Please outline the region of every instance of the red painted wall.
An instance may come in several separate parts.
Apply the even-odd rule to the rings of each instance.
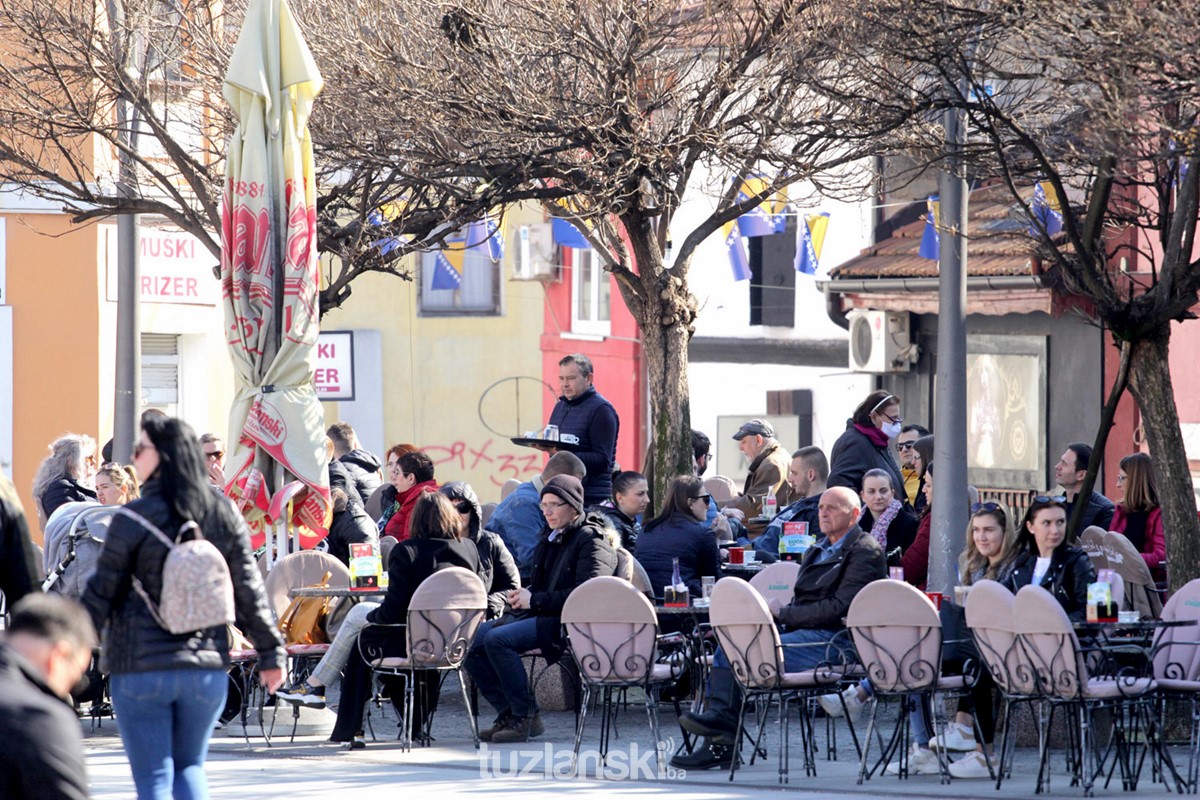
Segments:
[[[620,295],[615,279],[606,272],[611,292],[611,334],[606,338],[572,336],[571,331],[571,299],[573,271],[570,264],[570,250],[565,250],[557,279],[546,286],[544,332],[541,338],[543,361],[543,379],[557,390],[558,360],[572,353],[581,353],[588,356],[594,363],[594,383],[598,392],[612,403],[618,414],[620,426],[617,444],[617,461],[622,469],[640,470],[644,453],[644,432],[643,367],[639,329]],[[548,419],[555,403],[546,393],[543,418]]]

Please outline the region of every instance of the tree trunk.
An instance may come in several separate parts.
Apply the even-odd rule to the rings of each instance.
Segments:
[[[1093,446],[1093,452],[1098,455],[1091,460],[1085,479],[1079,490],[1078,496],[1082,498],[1090,497],[1094,487],[1097,474],[1103,458],[1120,399],[1128,387],[1132,347],[1128,342],[1118,341],[1120,355],[1119,366],[1107,400],[1102,410],[1102,415]],[[1080,533],[1079,525],[1087,506],[1087,502],[1077,502],[1070,517],[1067,534],[1069,540],[1077,539]]]
[[[1196,501],[1176,407],[1168,360],[1170,329],[1169,322],[1159,327],[1155,333],[1132,344],[1131,389],[1139,405],[1157,482],[1166,540],[1168,571],[1171,590],[1177,590],[1190,580],[1200,576],[1200,522],[1197,517]]]
[[[660,314],[654,313],[649,319],[639,320],[643,333],[651,417],[652,489],[657,508],[661,506],[667,484],[673,476],[693,474],[694,460],[691,443],[690,403],[688,381],[687,347],[690,334],[688,327],[680,321],[664,326]],[[653,311],[661,306],[656,296],[646,304],[647,311]]]

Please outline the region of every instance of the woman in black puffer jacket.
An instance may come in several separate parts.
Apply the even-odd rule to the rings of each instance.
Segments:
[[[142,597],[131,587],[135,576],[155,603],[162,597],[162,569],[169,550],[150,530],[130,518],[119,516],[112,521],[97,568],[82,599],[98,631],[108,626],[103,645],[103,670],[112,673],[111,694],[139,799],[169,796],[174,784],[176,796],[209,797],[203,767],[210,735],[226,700],[229,644],[226,625],[176,636],[158,625]],[[178,418],[146,417],[134,455],[134,465],[143,484],[141,498],[127,505],[172,538],[186,521],[196,521],[204,535],[226,558],[233,584],[237,623],[258,650],[260,680],[272,693],[282,681],[285,656],[281,640],[268,611],[261,576],[252,557],[248,529],[232,504],[214,495],[207,481],[205,461],[193,430]]]
[[[520,576],[513,557],[501,538],[496,533],[482,529],[482,510],[476,493],[469,484],[461,481],[451,481],[442,486],[439,491],[453,502],[467,524],[466,535],[476,546],[479,552],[480,564],[479,574],[488,593],[488,620],[501,616],[507,607],[507,592],[520,588]]]

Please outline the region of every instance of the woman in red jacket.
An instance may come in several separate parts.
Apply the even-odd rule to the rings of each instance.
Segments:
[[[1142,453],[1135,453],[1122,458],[1119,463],[1118,486],[1121,496],[1110,525],[1110,530],[1124,534],[1141,554],[1156,582],[1165,582],[1166,551],[1161,511],[1149,455]]]
[[[429,456],[422,451],[416,451],[400,456],[396,464],[397,475],[393,475],[392,485],[398,490],[396,498],[398,507],[388,520],[381,536],[391,536],[398,542],[402,542],[409,538],[409,522],[417,501],[423,493],[437,492],[438,486],[434,479],[434,466]]]

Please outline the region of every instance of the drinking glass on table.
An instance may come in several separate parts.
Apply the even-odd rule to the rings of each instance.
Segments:
[[[705,576],[701,578],[702,598],[705,601],[709,601],[716,579],[714,576]]]

